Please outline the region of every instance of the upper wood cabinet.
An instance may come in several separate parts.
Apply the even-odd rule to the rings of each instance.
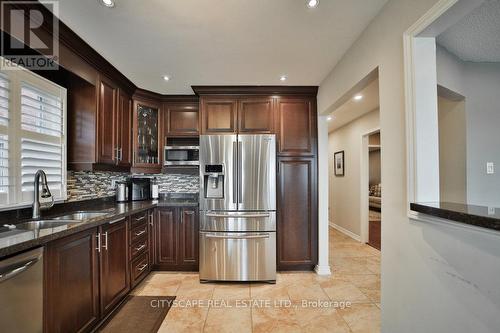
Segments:
[[[316,122],[317,124],[315,106],[312,99],[306,98],[280,98],[277,99],[277,118],[279,123],[278,150],[278,155],[285,156],[311,156],[315,155],[317,136]]]
[[[132,158],[131,160],[132,151],[132,101],[129,95],[120,90],[118,96],[118,100],[116,128],[117,155],[117,164],[126,167],[131,167]]]
[[[155,173],[161,171],[163,141],[161,133],[162,118],[161,105],[156,102],[139,99],[134,99],[133,132],[133,172]]]
[[[274,99],[270,97],[265,98],[243,98],[238,101],[238,131],[241,133],[274,133],[274,113],[275,108]]]
[[[96,86],[73,76],[69,79],[68,88],[68,170],[96,170],[129,171],[131,164],[131,100],[128,94],[105,76],[98,76]]]
[[[201,98],[202,134],[223,134],[244,133],[248,134],[267,133],[274,133],[275,113],[275,105],[273,97],[240,97],[236,96],[222,97],[217,97],[205,96]]]
[[[198,103],[166,103],[164,106],[164,128],[165,136],[169,136],[173,137],[178,136],[199,136],[199,120]]]
[[[116,118],[117,100],[118,88],[110,81],[102,77],[99,83],[99,89],[98,94],[99,98],[98,109],[98,123],[97,121],[98,133],[97,139],[98,147],[97,151],[98,157],[98,163],[110,164],[114,164],[117,157],[116,142],[116,128],[117,130]]]
[[[231,134],[237,132],[237,100],[229,98],[221,98],[201,97],[201,114],[202,134]]]

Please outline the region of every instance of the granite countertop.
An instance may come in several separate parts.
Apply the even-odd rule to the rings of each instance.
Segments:
[[[500,231],[500,208],[456,203],[442,202],[432,202],[428,203],[411,203],[410,206],[411,210],[421,213],[433,216],[458,222],[466,224]]]
[[[46,212],[41,219],[42,220],[64,215],[77,211],[101,211],[108,214],[103,216],[90,219],[80,222],[74,222],[67,224],[62,224],[56,227],[34,230],[18,229],[14,228],[9,230],[2,226],[6,224],[13,225],[17,225],[21,223],[31,221],[31,219],[21,218],[12,215],[12,212],[4,212],[0,213],[1,226],[4,232],[0,232],[0,259],[29,249],[34,247],[41,246],[49,242],[81,231],[99,226],[115,220],[121,219],[142,211],[157,207],[198,207],[198,202],[193,198],[161,197],[160,200],[153,200],[118,203],[110,198],[99,199],[61,204],[48,211],[50,215]],[[22,213],[16,212],[17,216],[24,216],[23,211]]]

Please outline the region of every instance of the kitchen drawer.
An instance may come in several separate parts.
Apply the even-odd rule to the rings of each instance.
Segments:
[[[147,275],[150,270],[149,263],[149,255],[147,252],[140,256],[136,259],[131,262],[131,283],[132,287],[134,287]]]
[[[145,211],[138,213],[131,216],[131,227],[133,228],[138,225],[145,223],[147,223],[149,215],[149,211]]]
[[[130,244],[132,244],[138,241],[140,239],[138,238],[146,237],[148,234],[148,226],[147,219],[142,223],[135,225],[137,226],[132,227],[130,231],[130,235],[129,240],[130,238]]]
[[[202,232],[199,233],[200,257],[199,274],[200,280],[211,281],[209,280],[228,281],[261,281],[265,280],[276,281],[276,232],[247,232],[243,233],[231,232]]]
[[[142,237],[138,240],[132,244],[130,246],[130,257],[132,260],[139,256],[140,255],[148,251],[149,247],[149,243],[147,235],[146,237]]]

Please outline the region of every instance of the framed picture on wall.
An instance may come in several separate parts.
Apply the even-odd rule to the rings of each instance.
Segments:
[[[344,159],[344,151],[334,152],[334,172],[335,176],[344,176],[344,166],[345,168]]]

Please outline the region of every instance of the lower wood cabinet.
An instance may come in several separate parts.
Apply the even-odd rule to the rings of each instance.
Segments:
[[[90,330],[114,308],[130,290],[130,278],[128,268],[128,263],[127,219],[84,231],[49,243],[46,248],[44,288],[45,292],[44,331],[65,333],[74,332],[86,332]]]
[[[155,217],[154,244],[154,250],[155,254],[154,261],[154,269],[159,270],[190,271],[198,271],[199,225],[198,207],[162,207],[157,209]]]
[[[317,263],[318,249],[317,220],[317,197],[316,162],[315,158],[287,157],[280,157],[278,161],[278,187],[277,196],[279,209],[278,214],[277,234],[278,238],[278,270],[312,270]]]
[[[116,306],[120,301],[130,290],[130,276],[128,271],[129,263],[128,259],[127,224],[125,219],[113,224],[106,224],[100,228],[101,247],[100,254],[100,295],[101,313],[106,314]]]
[[[44,294],[45,301],[44,318],[44,331],[54,333],[80,332],[87,331],[100,320],[99,299],[99,253],[97,249],[97,228],[78,233],[49,243],[46,248],[45,265],[45,280]]]

